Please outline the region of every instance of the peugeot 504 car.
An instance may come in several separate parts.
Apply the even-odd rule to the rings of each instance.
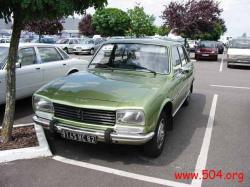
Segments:
[[[104,142],[112,144],[120,144],[143,145],[145,153],[149,156],[156,157],[160,155],[167,139],[167,132],[173,128],[173,118],[182,105],[187,105],[190,101],[190,96],[193,90],[194,74],[193,62],[189,58],[188,54],[182,44],[171,41],[151,39],[121,39],[117,40],[109,40],[102,45],[89,63],[87,72],[79,72],[53,81],[43,87],[36,92],[33,97],[33,103],[35,114],[33,118],[36,124],[41,125],[45,128],[50,129],[51,132],[59,134],[64,138],[84,142],[93,143]]]

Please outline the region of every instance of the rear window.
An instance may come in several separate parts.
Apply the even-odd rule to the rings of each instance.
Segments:
[[[58,61],[62,60],[62,58],[58,51],[57,52],[56,48],[52,47],[40,47],[38,48],[42,62],[45,63],[49,62]]]
[[[204,48],[216,48],[217,44],[216,46],[216,42],[212,42],[206,41],[204,42],[200,42],[199,47]]]
[[[248,39],[235,39],[231,41],[229,47],[232,48],[246,49],[250,49],[250,40]]]

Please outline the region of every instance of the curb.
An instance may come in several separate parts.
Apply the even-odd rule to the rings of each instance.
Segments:
[[[47,141],[42,127],[34,124],[32,123],[33,124],[16,125],[13,127],[27,126],[34,125],[36,131],[36,135],[38,140],[39,146],[33,147],[16,149],[0,151],[0,163],[3,163],[17,160],[26,159],[30,159],[42,157],[47,157],[52,156],[52,154],[49,148],[48,142]]]

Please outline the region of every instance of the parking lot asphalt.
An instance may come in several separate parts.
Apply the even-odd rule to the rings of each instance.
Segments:
[[[199,61],[195,62],[196,74],[195,86],[189,107],[182,107],[174,119],[174,130],[170,132],[163,153],[159,158],[151,159],[144,156],[140,147],[102,144],[93,145],[80,143],[61,139],[52,138],[48,132],[46,132],[48,142],[54,155],[58,156],[61,160],[56,157],[51,158],[16,161],[0,165],[0,186],[75,186],[160,186],[161,183],[167,186],[185,186],[185,184],[195,185],[191,179],[186,179],[178,180],[174,177],[176,172],[193,172],[204,163],[207,170],[212,171],[222,171],[223,174],[231,173],[235,173],[234,179],[219,178],[203,180],[201,185],[206,187],[235,186],[239,186],[250,187],[250,115],[250,68],[239,68],[227,69],[224,55],[219,58],[217,62],[211,61]],[[16,109],[16,117],[15,124],[31,123],[33,114],[31,104],[31,99],[27,98],[17,102]],[[4,110],[4,106],[0,106],[0,121],[1,123]],[[75,56],[78,58],[89,60],[91,56]],[[243,178],[241,182],[236,173],[243,173]],[[211,112],[213,107],[215,116],[211,116]],[[204,150],[208,150],[208,154],[204,154]],[[211,131],[211,137],[207,136]]]

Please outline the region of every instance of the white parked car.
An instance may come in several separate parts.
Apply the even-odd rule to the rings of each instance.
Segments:
[[[240,66],[250,66],[250,39],[248,38],[241,38],[237,39],[232,39],[234,40],[230,41],[229,46],[227,53],[227,58],[228,56],[227,62],[227,66],[230,67],[237,65]]]
[[[65,52],[69,54],[73,52],[72,49],[71,51],[73,45],[79,44],[80,40],[79,38],[62,38],[64,39],[60,39],[56,42],[55,46],[59,47],[65,51]]]
[[[19,43],[18,61],[16,67],[16,98],[19,99],[27,97],[32,95],[39,88],[52,80],[62,76],[66,76],[73,73],[80,71],[85,71],[89,62],[83,60],[70,58],[63,50],[59,48],[52,45],[46,44],[39,44],[23,43]],[[6,87],[5,83],[6,71],[6,65],[9,47],[9,44],[0,44],[0,104],[5,103],[5,93]]]
[[[79,44],[71,45],[70,51],[73,51],[74,54],[88,54],[93,55],[95,52],[95,46],[100,43],[97,42],[93,39],[82,39]]]

